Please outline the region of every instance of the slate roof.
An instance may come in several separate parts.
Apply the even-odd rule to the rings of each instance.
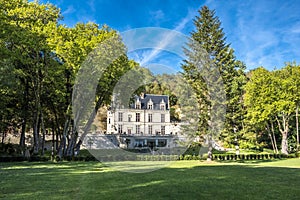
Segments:
[[[148,94],[144,94],[144,96],[142,97],[140,96],[136,96],[136,102],[138,98],[141,103],[141,109],[147,109],[147,105],[150,100],[150,98],[153,103],[153,110],[160,110],[160,103],[162,102],[162,98],[164,100],[166,107],[166,108],[164,109],[169,110],[169,100],[167,95],[160,95]],[[133,104],[132,103],[131,108],[135,108],[135,104]]]

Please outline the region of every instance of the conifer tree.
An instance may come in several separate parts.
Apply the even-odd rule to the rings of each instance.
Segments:
[[[217,80],[223,82],[224,90],[226,97],[225,105],[226,107],[226,116],[223,118],[225,122],[221,132],[222,133],[220,138],[228,144],[234,141],[234,139],[242,128],[243,112],[242,102],[243,90],[243,86],[246,81],[244,70],[245,67],[243,63],[235,59],[234,52],[230,45],[226,43],[226,38],[222,28],[219,18],[215,16],[215,11],[209,9],[206,5],[199,10],[199,16],[196,16],[194,20],[195,30],[191,32],[191,39],[187,46],[190,47],[194,45],[190,43],[196,43],[206,51],[208,59],[213,63],[210,67],[215,69],[211,69],[208,71],[217,70],[220,74],[220,78],[223,80]],[[183,75],[192,86],[197,97],[200,110],[198,130],[199,130],[198,135],[208,135],[209,126],[213,126],[212,122],[210,122],[212,114],[216,114],[212,107],[211,97],[208,94],[209,87],[203,73],[202,74],[197,71],[197,67],[191,62],[191,57],[186,53],[188,58],[184,62],[182,66],[183,70],[184,70]],[[193,51],[198,49],[189,48]]]

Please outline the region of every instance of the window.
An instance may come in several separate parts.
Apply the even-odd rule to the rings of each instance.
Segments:
[[[165,114],[161,114],[161,122],[165,122]]]
[[[147,104],[148,109],[153,109],[153,103],[151,99],[150,99]]]
[[[136,122],[140,122],[140,113],[136,113]]]
[[[165,133],[165,126],[161,126],[161,134],[164,135]]]
[[[165,105],[163,104],[159,106],[161,107],[160,108],[161,110],[165,110]]]
[[[123,113],[120,113],[119,111],[118,116],[118,121],[121,122],[123,121]]]
[[[141,105],[140,101],[137,101],[136,104],[136,109],[141,109]]]
[[[152,122],[152,114],[148,114],[148,122]]]
[[[130,113],[128,116],[128,122],[131,122],[132,115]]]
[[[122,134],[123,130],[122,127],[123,129],[122,125],[118,125],[118,133],[121,134]]]
[[[109,117],[108,122],[109,125],[111,123],[111,119]]]
[[[148,128],[148,134],[151,134],[152,136],[152,125],[149,125]]]
[[[136,125],[136,133],[139,134],[140,134],[140,125]]]

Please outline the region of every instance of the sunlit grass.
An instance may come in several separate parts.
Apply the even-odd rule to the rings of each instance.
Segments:
[[[114,167],[110,168],[99,162],[76,162],[48,163],[30,163],[26,162],[18,163],[0,163],[0,199],[300,199],[300,192],[299,188],[300,178],[300,159],[290,159],[288,160],[262,161],[232,162],[177,161],[169,163],[167,167],[154,171],[146,173],[126,173],[114,168],[117,166],[122,167],[122,163],[115,163]],[[159,166],[160,162],[153,163],[144,161],[139,161],[139,167],[143,169],[152,165]],[[125,166],[136,167],[137,162],[127,162]]]

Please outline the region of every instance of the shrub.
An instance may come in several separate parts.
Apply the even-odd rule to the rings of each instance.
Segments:
[[[18,162],[25,161],[28,160],[24,157],[22,156],[1,156],[0,158],[0,162]]]
[[[184,158],[184,160],[192,160],[192,156],[190,155],[185,155]]]
[[[203,154],[201,158],[199,156],[199,159],[206,160],[208,158],[208,154]]]
[[[219,155],[220,160],[225,160],[225,155]]]
[[[292,153],[294,154],[290,154],[289,153],[288,158],[297,158],[296,153]]]
[[[192,158],[194,160],[198,160],[197,156],[195,155],[193,155]]]
[[[180,155],[179,158],[179,160],[184,160],[184,155]]]

